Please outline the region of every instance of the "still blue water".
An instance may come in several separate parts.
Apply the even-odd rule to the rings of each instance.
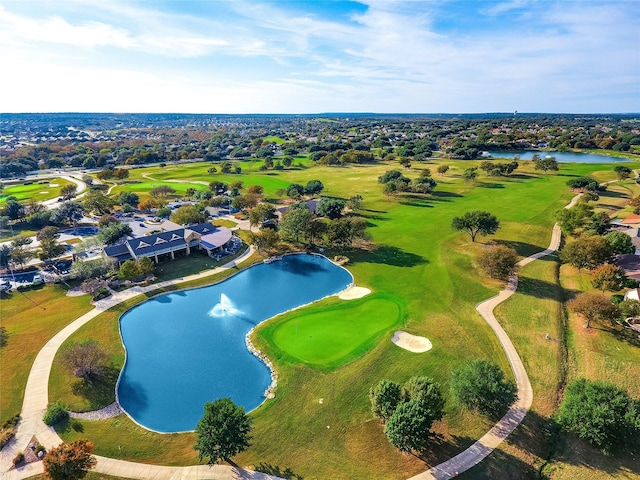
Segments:
[[[354,280],[349,272],[318,255],[286,255],[281,261],[253,266],[217,285],[161,295],[134,308],[120,318],[121,337],[127,350],[127,359],[117,387],[119,401],[124,410],[141,425],[160,432],[175,432],[193,430],[202,416],[204,403],[227,396],[250,412],[264,400],[263,395],[271,380],[268,368],[245,348],[245,335],[255,325],[278,314],[343,290]]]
[[[564,152],[556,152],[534,151],[526,150],[528,151],[489,151],[493,158],[514,158],[514,155],[518,154],[521,160],[531,160],[534,154],[536,153],[542,158],[548,155],[554,157],[560,163],[569,163],[573,162],[578,163],[604,163],[629,161],[630,160],[620,158],[586,153]]]

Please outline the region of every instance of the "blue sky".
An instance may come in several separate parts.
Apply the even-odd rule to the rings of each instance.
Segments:
[[[0,112],[48,112],[55,111],[248,113],[397,112],[418,113],[533,112],[593,113],[640,112],[640,0],[517,0],[495,1],[471,0],[364,0],[360,2],[289,0],[274,1],[168,0],[125,1],[103,0],[0,0],[0,56],[3,65],[0,77]]]

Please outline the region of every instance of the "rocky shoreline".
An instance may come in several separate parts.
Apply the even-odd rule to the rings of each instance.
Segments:
[[[270,385],[268,386],[263,395],[266,399],[273,399],[275,396],[275,389],[277,385],[278,374],[273,365],[265,353],[262,352],[254,346],[250,338],[253,332],[255,327],[250,329],[247,333],[245,337],[245,341],[248,351],[261,360],[267,367],[270,371],[271,381]]]

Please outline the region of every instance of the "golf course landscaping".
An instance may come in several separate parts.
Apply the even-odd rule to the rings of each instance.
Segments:
[[[464,182],[460,173],[479,162],[440,160],[407,168],[403,174],[415,179],[422,169],[448,163],[448,174],[434,177],[439,184],[431,195],[412,194],[384,195],[377,178],[398,164],[382,163],[364,166],[298,168],[276,172],[260,173],[257,162],[248,162],[241,175],[208,175],[209,164],[195,164],[163,169],[157,167],[136,169],[123,187],[133,192],[144,174],[163,180],[244,182],[244,186],[262,185],[267,199],[276,202],[275,191],[293,182],[304,184],[318,178],[326,185],[323,195],[347,198],[359,193],[364,205],[354,214],[365,219],[373,241],[358,248],[326,250],[326,256],[345,255],[356,284],[371,289],[372,294],[357,300],[326,299],[267,321],[254,331],[252,341],[270,358],[279,375],[275,396],[250,413],[254,423],[252,447],[233,458],[238,465],[273,473],[287,471],[304,478],[407,478],[460,452],[484,434],[493,422],[456,405],[449,396],[449,374],[466,360],[485,358],[497,363],[508,377],[512,377],[504,352],[495,336],[475,310],[476,304],[500,291],[502,284],[479,273],[473,259],[489,241],[513,247],[523,257],[547,248],[556,212],[575,195],[565,186],[568,179],[589,174],[602,181],[613,179],[611,164],[562,164],[558,173],[542,174],[525,161],[515,173],[506,177],[480,177],[474,182]],[[564,473],[563,458],[552,459],[560,450],[549,450],[545,433],[567,378],[576,371],[596,377],[607,375],[605,370],[585,370],[581,344],[566,332],[565,293],[557,258],[547,257],[524,268],[521,289],[495,313],[514,343],[530,375],[534,391],[533,411],[508,442],[463,478],[511,478],[509,472],[534,473],[544,468]],[[422,458],[401,454],[386,440],[380,423],[369,410],[369,388],[385,377],[401,383],[415,375],[427,375],[440,383],[446,403],[444,419],[433,426],[437,435],[430,450]],[[65,442],[84,437],[94,442],[96,454],[129,460],[170,465],[197,464],[192,433],[165,435],[149,432],[122,415],[97,422],[74,420],[59,430]],[[487,210],[498,217],[502,226],[493,237],[478,237],[474,243],[466,234],[451,230],[451,219],[471,210]],[[123,350],[113,327],[121,311],[99,315],[68,341],[91,338],[106,342],[114,364],[120,364]],[[434,348],[418,355],[394,345],[390,340],[398,328],[429,339]],[[60,366],[54,364],[49,400],[68,399],[73,394]],[[613,188],[611,196],[603,193],[600,204],[616,215],[630,194]],[[626,357],[620,368],[636,371],[640,355],[626,348],[619,351]],[[631,179],[624,183],[629,192],[638,191]],[[628,473],[638,462],[622,460]],[[166,183],[173,186],[186,185],[204,189],[205,185]],[[569,289],[587,288],[574,280]],[[613,342],[606,355],[617,356]],[[80,400],[75,403],[85,408],[92,403]],[[559,342],[545,341],[546,332]]]

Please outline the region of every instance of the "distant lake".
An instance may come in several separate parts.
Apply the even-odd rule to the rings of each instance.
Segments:
[[[524,151],[489,151],[493,158],[506,158],[511,159],[517,154],[521,160],[531,160],[534,154],[538,154],[542,158],[549,156],[555,157],[556,160],[560,163],[605,163],[630,161],[631,160],[615,157],[586,153],[564,152],[551,152],[526,150]]]

